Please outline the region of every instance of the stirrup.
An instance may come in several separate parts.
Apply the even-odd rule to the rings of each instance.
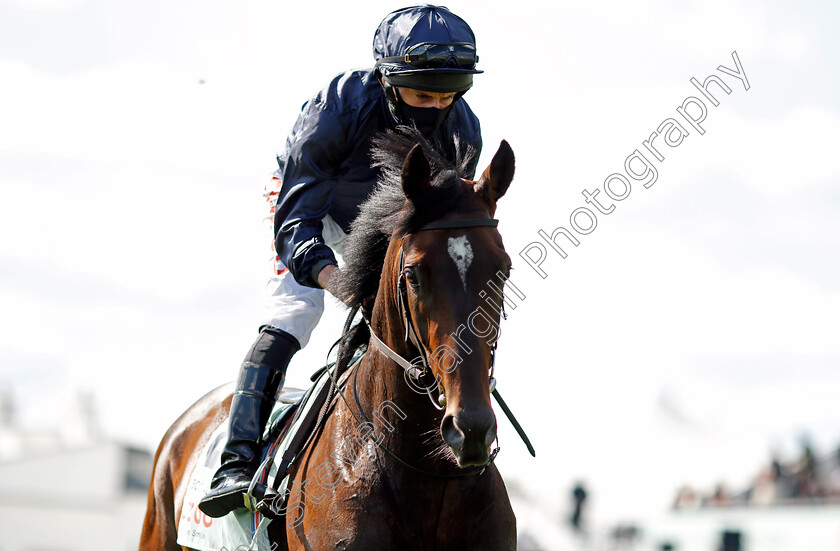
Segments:
[[[237,509],[242,508],[252,509],[253,505],[249,502],[247,494],[252,481],[250,477],[240,475],[221,487],[210,491],[203,497],[198,506],[201,511],[211,518],[217,518],[222,517]],[[262,501],[266,493],[266,485],[259,483],[255,483],[251,496],[256,502]]]

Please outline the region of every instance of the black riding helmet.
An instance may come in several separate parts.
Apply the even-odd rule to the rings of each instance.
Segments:
[[[373,43],[373,51],[377,70],[388,84],[433,92],[466,92],[472,85],[472,75],[484,72],[474,68],[478,60],[474,32],[465,21],[442,6],[423,5],[396,10],[385,17],[375,32]]]

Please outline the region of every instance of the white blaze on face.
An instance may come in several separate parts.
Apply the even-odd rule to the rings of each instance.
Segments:
[[[466,236],[448,239],[448,251],[450,256],[453,260],[457,268],[465,290],[466,290],[466,277],[467,271],[473,259],[473,253],[472,248]]]

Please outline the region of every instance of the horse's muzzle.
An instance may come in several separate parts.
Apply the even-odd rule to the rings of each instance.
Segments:
[[[453,453],[460,467],[485,464],[489,460],[490,447],[496,436],[496,420],[492,410],[489,406],[471,410],[461,410],[455,413],[447,413],[444,417],[441,424],[441,433],[444,440]]]

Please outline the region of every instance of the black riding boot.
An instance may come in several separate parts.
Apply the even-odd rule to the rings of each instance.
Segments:
[[[286,369],[293,355],[300,347],[296,339],[287,333],[270,327],[264,327],[241,367],[236,387],[231,404],[229,436],[221,456],[222,464],[213,477],[209,491],[200,502],[199,507],[208,516],[215,518],[223,516],[237,508],[245,506],[244,494],[247,490],[260,462],[259,452],[261,436],[274,404],[276,396],[282,386]],[[255,493],[264,493],[265,488],[261,486]]]

